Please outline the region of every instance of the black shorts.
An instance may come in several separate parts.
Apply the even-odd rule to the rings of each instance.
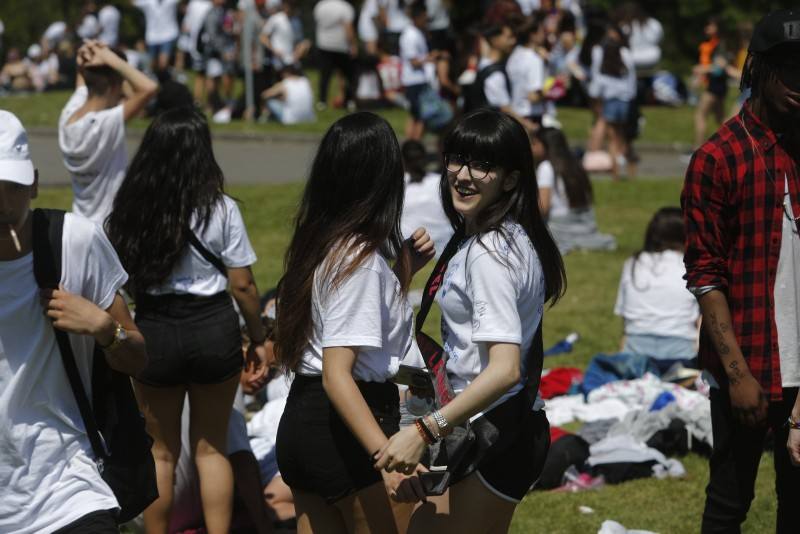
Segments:
[[[484,414],[499,430],[500,436],[496,443],[489,449],[475,471],[483,484],[495,495],[510,502],[519,503],[537,481],[543,470],[550,443],[549,423],[543,410],[533,411],[527,401],[526,396],[520,393]],[[460,475],[459,481],[472,473],[468,472]]]
[[[312,493],[322,497],[330,504],[382,480],[380,472],[374,469],[374,460],[348,428],[331,403],[323,388],[321,377],[295,375],[277,433],[276,453],[279,470],[285,482],[292,488]],[[399,399],[397,386],[393,383],[357,382],[359,388],[382,430],[387,437],[399,431]]]
[[[111,510],[99,510],[88,514],[64,527],[52,533],[54,534],[118,534],[119,530],[115,518],[115,512]]]
[[[239,373],[243,365],[241,334],[238,316],[233,307],[230,296],[224,291],[209,297],[175,294],[155,296],[146,295],[137,297],[136,324],[145,339],[148,361],[146,369],[136,377],[140,382],[152,386],[172,386],[188,384],[214,384],[226,381]]]
[[[409,105],[409,111],[412,117],[416,120],[420,120],[421,108],[421,97],[423,92],[427,87],[427,83],[423,83],[404,87],[404,93]]]

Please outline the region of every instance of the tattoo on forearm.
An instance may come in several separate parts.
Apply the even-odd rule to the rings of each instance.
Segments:
[[[744,376],[744,374],[739,367],[737,361],[734,361],[729,364],[729,368],[731,369],[731,373],[729,376],[729,380],[732,385],[737,385]]]
[[[720,355],[728,355],[730,352],[730,348],[725,341],[724,336],[728,331],[730,327],[727,323],[718,321],[716,313],[710,311],[709,318],[710,328],[714,343]]]

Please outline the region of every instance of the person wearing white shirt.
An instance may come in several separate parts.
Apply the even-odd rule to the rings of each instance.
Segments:
[[[383,29],[386,51],[393,55],[397,55],[399,48],[399,42],[400,36],[405,29],[413,24],[413,15],[411,18],[407,13],[407,9],[417,3],[425,0],[383,0],[380,4],[379,15]]]
[[[457,470],[446,495],[428,498],[424,506],[417,508],[411,522],[424,531],[459,532],[504,531],[510,523],[514,510],[541,474],[549,446],[549,427],[542,402],[536,391],[544,359],[540,331],[546,302],[556,301],[563,293],[565,277],[563,262],[537,206],[533,158],[526,130],[510,116],[497,110],[481,109],[465,116],[444,140],[443,205],[460,239],[443,272],[437,270],[429,284],[437,283],[436,299],[441,310],[441,336],[448,381],[455,394],[448,404],[394,434],[376,456],[376,467],[409,473],[428,449],[427,445],[448,435],[457,424],[483,419],[497,431],[497,441],[468,460],[469,468]]]
[[[261,98],[266,101],[267,106],[273,118],[282,124],[286,125],[313,122],[317,121],[314,110],[313,93],[309,79],[297,68],[293,66],[287,66],[281,72],[281,81],[266,90],[262,93]]]
[[[93,0],[89,0],[84,3],[82,11],[83,15],[80,23],[75,31],[78,37],[83,40],[93,39],[97,38],[101,31],[101,27],[97,15],[97,8],[96,4]]]
[[[100,33],[97,40],[111,47],[117,47],[119,39],[119,28],[121,17],[120,11],[112,4],[107,4],[99,10],[97,17],[100,27]]]
[[[525,118],[536,124],[540,124],[545,111],[543,91],[545,75],[545,65],[543,60],[536,51],[535,35],[539,28],[537,23],[530,22],[517,32],[517,44],[507,61],[506,70],[511,86],[511,106],[515,114]]]
[[[620,29],[615,26],[608,26],[605,42],[602,46],[595,46],[592,51],[591,82],[590,80],[589,94],[602,101],[602,122],[599,118],[594,127],[600,131],[608,124],[609,150],[612,165],[611,170],[612,178],[617,179],[619,175],[619,168],[629,150],[629,144],[625,129],[631,110],[631,103],[636,98],[637,88],[635,67],[630,49],[626,45],[626,40]]]
[[[386,0],[365,0],[361,6],[357,23],[357,31],[359,40],[363,43],[367,54],[375,56],[379,53],[377,45],[381,33],[378,25],[380,24],[382,10],[385,5]]]
[[[295,56],[295,36],[288,12],[289,7],[285,1],[278,10],[268,18],[260,34],[260,40],[263,45],[272,55],[272,66],[277,71],[281,70],[284,66],[292,65],[298,60]]]
[[[156,93],[158,85],[105,45],[95,41],[90,41],[78,50],[79,73],[75,91],[61,112],[58,131],[59,146],[64,164],[70,174],[73,191],[72,210],[102,225],[109,213],[118,188],[124,177],[127,165],[127,151],[125,143],[125,123],[139,113]],[[127,81],[134,92],[122,101],[122,81]]]
[[[431,48],[435,50],[450,50],[452,41],[450,34],[450,19],[449,14],[450,4],[449,0],[425,0],[426,6],[429,16],[428,27],[430,34]]]
[[[113,211],[106,222],[107,233],[130,277],[128,288],[136,303],[136,322],[145,339],[150,362],[134,379],[134,387],[153,445],[159,496],[144,512],[145,527],[148,532],[166,532],[172,504],[174,473],[181,446],[181,412],[187,392],[190,406],[190,450],[199,475],[205,527],[209,533],[228,533],[233,509],[233,474],[226,452],[229,420],[243,364],[252,370],[252,381],[262,381],[267,371],[267,332],[260,318],[259,296],[251,268],[257,259],[236,201],[224,194],[224,176],[214,157],[207,120],[201,111],[188,107],[180,107],[161,112],[148,128],[116,198]],[[250,341],[243,359],[242,334],[234,299],[243,318]],[[147,210],[130,200],[148,199]]]
[[[411,19],[413,23],[405,27],[399,41],[400,57],[402,61],[401,81],[406,98],[409,104],[410,115],[406,123],[405,134],[408,139],[421,139],[424,133],[425,125],[421,118],[421,100],[423,93],[429,86],[429,79],[425,69],[430,62],[431,58],[424,32],[427,28],[427,11],[423,2],[417,2],[411,8]]]
[[[107,347],[100,355],[112,369],[135,376],[147,363],[143,338],[130,316],[127,305],[118,292],[129,278],[101,228],[78,214],[65,213],[61,242],[60,289],[41,291],[34,276],[32,199],[37,196],[38,178],[30,156],[27,134],[19,120],[8,111],[0,111],[0,197],[4,206],[0,214],[0,414],[0,517],[0,531],[24,534],[48,534],[58,531],[118,534],[115,513],[121,506],[111,489],[102,478],[56,342],[55,330],[67,332],[74,354],[76,367],[90,399],[92,395],[92,371],[96,346]]]
[[[649,223],[647,228],[643,247],[624,263],[614,313],[624,319],[622,351],[652,357],[661,371],[665,372],[677,361],[684,363],[696,357],[698,340],[700,311],[696,298],[684,288],[685,267],[683,261],[685,234],[682,213],[679,207],[667,207],[659,209]]]
[[[133,5],[140,9],[144,14],[146,24],[145,39],[153,70],[164,70],[168,68],[175,45],[180,33],[177,18],[177,11],[179,0],[133,0]]]
[[[321,0],[315,6],[313,12],[316,30],[316,45],[320,67],[319,90],[318,95],[320,107],[326,107],[329,82],[334,70],[337,70],[344,79],[345,89],[345,103],[350,107],[354,106],[356,69],[355,58],[357,54],[357,46],[353,24],[355,12],[352,6],[346,0]]]
[[[413,275],[433,257],[433,243],[424,229],[419,229],[407,240],[398,232],[403,198],[403,164],[395,134],[383,117],[359,111],[337,120],[324,136],[313,162],[286,258],[286,271],[279,288],[276,316],[281,317],[275,347],[277,363],[294,377],[278,429],[276,451],[281,476],[293,491],[299,529],[313,525],[343,525],[350,525],[353,532],[396,532],[407,522],[411,507],[390,504],[410,492],[418,500],[424,498],[421,487],[397,473],[376,470],[374,455],[399,428],[399,391],[393,380],[405,355],[418,350],[414,338],[413,311],[405,295]],[[387,257],[389,253],[399,259],[392,268]],[[362,503],[369,503],[370,512],[364,515]]]

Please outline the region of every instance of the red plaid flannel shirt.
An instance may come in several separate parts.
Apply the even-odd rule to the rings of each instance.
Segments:
[[[726,294],[732,316],[733,330],[751,372],[771,400],[781,400],[782,389],[777,329],[774,314],[774,285],[781,245],[784,191],[784,175],[788,180],[793,214],[800,217],[800,174],[797,167],[800,151],[780,139],[745,107],[740,114],[724,123],[716,134],[695,152],[687,170],[681,200],[686,228],[685,277],[689,288],[715,287]],[[702,367],[709,370],[721,384],[727,381],[721,362],[704,328],[700,338],[699,360]]]

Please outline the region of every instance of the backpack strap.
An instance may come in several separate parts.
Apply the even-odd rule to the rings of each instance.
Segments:
[[[65,211],[37,208],[33,213],[33,247],[34,273],[38,286],[43,289],[57,289],[61,280],[62,242]],[[99,468],[102,474],[103,459],[108,455],[78,369],[68,334],[63,331],[53,327],[63,365],[77,404]]]
[[[213,253],[204,245],[193,231],[190,229],[187,237],[189,243],[204,259],[210,263],[226,278],[228,277],[227,268],[221,259]]]

